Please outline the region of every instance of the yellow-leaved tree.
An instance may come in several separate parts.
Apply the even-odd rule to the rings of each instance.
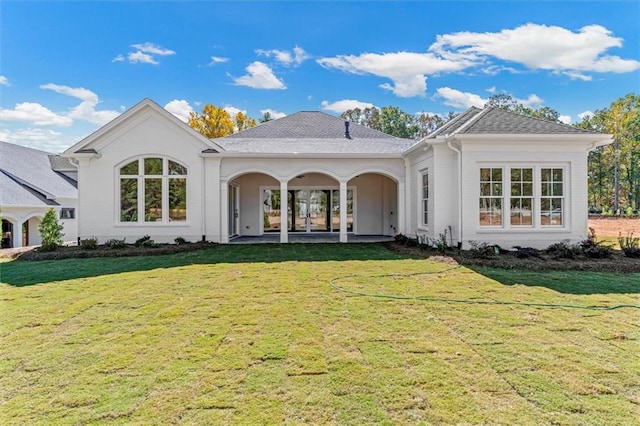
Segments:
[[[209,138],[214,138],[223,137],[233,133],[235,129],[234,123],[231,118],[228,112],[222,108],[211,104],[207,104],[203,107],[201,115],[196,112],[190,113],[190,118],[188,122],[189,126],[196,130],[206,137]]]
[[[236,127],[236,131],[239,132],[256,126],[257,124],[255,119],[249,117],[240,111],[236,115],[235,119]]]

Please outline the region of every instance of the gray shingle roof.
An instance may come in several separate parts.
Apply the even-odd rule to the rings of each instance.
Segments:
[[[343,119],[325,113],[314,111],[303,111],[282,118],[263,123],[253,128],[216,140],[227,152],[250,153],[272,153],[276,154],[287,153],[316,154],[379,154],[401,153],[416,141],[398,138],[351,122],[349,126],[350,139],[345,137],[345,123]]]
[[[461,130],[460,133],[469,134],[498,134],[502,133],[509,134],[591,134],[593,133],[567,125],[522,115],[500,109],[491,108],[473,123]]]
[[[527,116],[496,108],[486,108],[482,110],[472,107],[429,136],[429,138],[445,134],[531,134],[535,135],[554,134],[594,134],[591,132],[567,125]]]
[[[451,134],[455,133],[458,129],[482,111],[480,108],[472,107],[450,120],[441,127],[429,135],[428,138],[434,138],[439,135]]]
[[[54,154],[0,141],[0,206],[19,205],[31,206],[38,205],[49,205],[56,204],[54,198],[77,198],[77,190],[69,178],[62,175],[53,170],[50,157]],[[52,160],[59,165],[63,164],[57,160]]]

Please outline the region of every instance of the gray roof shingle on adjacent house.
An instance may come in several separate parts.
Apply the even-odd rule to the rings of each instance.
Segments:
[[[535,135],[558,134],[593,134],[592,132],[576,128],[572,126],[527,116],[496,108],[489,108],[482,109],[472,107],[429,136],[430,139],[440,135],[451,134],[530,134]]]
[[[23,206],[56,205],[55,198],[77,198],[77,189],[71,179],[53,170],[52,165],[67,169],[73,166],[57,159],[51,160],[53,154],[46,152],[6,142],[0,142],[0,206]]]
[[[261,153],[284,154],[288,153],[309,154],[400,154],[416,141],[408,139],[397,138],[376,130],[352,123],[349,124],[349,137],[346,137],[345,120],[325,113],[314,111],[302,111],[282,118],[263,123],[253,128],[222,138],[216,139],[215,142],[222,146],[227,152],[238,153]]]

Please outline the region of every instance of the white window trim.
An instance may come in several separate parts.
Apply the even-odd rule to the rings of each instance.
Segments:
[[[431,181],[431,177],[429,173],[429,168],[425,168],[418,172],[418,184],[419,188],[418,195],[418,205],[419,229],[427,231],[429,230],[429,221],[432,217],[430,210]],[[424,187],[423,182],[423,178],[426,174],[427,178],[427,186],[428,196],[426,199],[427,203],[426,204],[427,221],[426,224],[424,220],[425,214],[424,203],[425,199],[423,196]]]
[[[571,167],[569,162],[506,162],[478,162],[475,173],[477,179],[475,204],[477,208],[480,197],[480,168],[503,168],[502,215],[502,226],[479,226],[479,210],[476,210],[475,219],[476,233],[482,234],[491,233],[570,233],[571,206],[569,202],[572,198],[570,182]],[[510,225],[511,168],[532,168],[534,181],[533,202],[533,225]],[[541,177],[541,169],[547,168],[563,170],[563,200],[562,225],[541,225],[541,202],[542,198]]]
[[[146,154],[139,156],[130,158],[116,165],[114,169],[114,183],[115,187],[114,194],[116,199],[114,216],[115,218],[114,227],[131,227],[135,228],[148,227],[184,227],[189,226],[189,173],[188,175],[189,168],[183,162],[165,155],[151,154]],[[163,215],[162,220],[150,221],[144,221],[144,200],[145,178],[153,178],[155,177],[162,180],[162,209]],[[186,179],[186,206],[187,204],[186,220],[182,221],[169,221],[169,178]],[[137,183],[138,191],[137,195],[138,221],[121,221],[121,180],[125,178],[137,179]],[[163,162],[163,171],[161,175],[144,175],[144,159],[148,158],[160,158]],[[168,166],[168,161],[172,161],[184,167],[187,171],[187,175],[169,175]],[[120,175],[120,169],[133,161],[138,161],[138,175]]]

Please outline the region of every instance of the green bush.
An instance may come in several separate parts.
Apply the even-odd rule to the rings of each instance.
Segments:
[[[94,250],[96,249],[98,245],[98,241],[96,237],[90,237],[92,238],[82,239],[80,242],[80,247],[84,250]]]
[[[108,248],[111,249],[121,249],[126,247],[126,244],[125,239],[111,239],[106,241],[104,245]]]
[[[189,243],[188,242],[188,241],[182,237],[178,237],[174,239],[174,241],[177,245],[181,245]]]
[[[583,253],[586,257],[591,258],[604,259],[612,257],[613,253],[613,249],[609,246],[607,246],[598,241],[595,232],[595,228],[589,228],[589,236],[584,240],[580,242],[580,247]]]
[[[575,259],[580,253],[580,247],[569,244],[567,240],[552,244],[548,248],[547,246],[546,252],[551,256],[558,259]]]
[[[55,251],[58,247],[62,245],[62,238],[64,235],[62,231],[64,227],[59,223],[57,214],[54,209],[50,208],[44,216],[38,228],[42,239],[41,248],[42,251]]]
[[[149,235],[146,235],[142,237],[135,241],[134,245],[137,247],[156,247],[158,246],[155,242]]]
[[[633,237],[633,233],[629,233],[623,237],[620,232],[618,239],[619,244],[621,248],[627,257],[632,258],[640,258],[640,237]]]

